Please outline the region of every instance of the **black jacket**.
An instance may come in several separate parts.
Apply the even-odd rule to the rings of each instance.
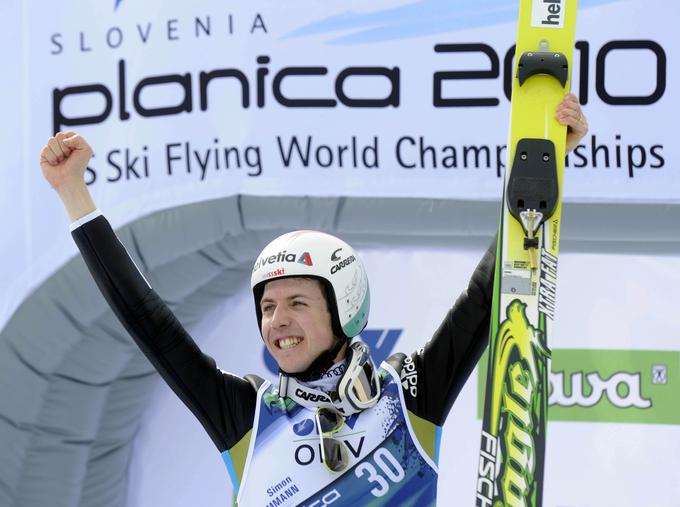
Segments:
[[[74,230],[72,235],[95,281],[114,312],[162,377],[202,424],[221,453],[231,448],[252,428],[256,402],[255,382],[252,377],[245,378],[221,371],[210,356],[203,354],[181,324],[140,273],[104,217],[100,216]],[[412,390],[404,383],[404,395],[408,410],[440,427],[455,400],[486,346],[491,305],[496,246],[495,239],[474,272],[467,289],[459,297],[431,339],[408,359],[405,354],[394,354],[387,360],[399,374],[406,367],[410,375],[417,374],[417,390]]]

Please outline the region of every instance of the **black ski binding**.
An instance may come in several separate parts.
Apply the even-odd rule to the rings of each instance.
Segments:
[[[529,77],[537,74],[547,74],[556,78],[561,84],[564,89],[568,78],[568,62],[566,57],[563,53],[559,53],[547,51],[535,51],[533,52],[526,52],[521,55],[518,63],[517,76],[521,87]]]
[[[525,233],[524,249],[538,248],[538,239],[535,235],[538,229],[554,212],[558,201],[559,193],[554,143],[550,140],[525,138],[518,141],[507,186],[507,204],[511,215],[521,223]]]

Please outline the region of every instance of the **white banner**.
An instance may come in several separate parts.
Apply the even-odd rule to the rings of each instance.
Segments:
[[[116,227],[157,210],[234,194],[448,198],[470,200],[499,200],[509,113],[510,62],[516,29],[517,3],[511,0],[447,2],[435,0],[370,2],[293,0],[282,2],[174,2],[117,0],[13,1],[3,5],[2,27],[9,51],[1,93],[7,116],[1,143],[8,165],[3,172],[0,285],[6,289],[0,304],[1,327],[25,295],[74,254],[60,203],[39,174],[38,153],[54,130],[73,129],[85,135],[96,151],[86,177],[97,202]],[[678,66],[669,64],[679,41],[675,25],[680,14],[677,2],[580,0],[572,90],[581,96],[592,130],[569,159],[564,197],[570,201],[680,202],[679,155],[672,118],[678,105]]]
[[[128,218],[139,211],[121,211],[144,194],[147,210],[236,193],[312,195],[409,196],[497,200],[504,161],[509,101],[503,88],[509,84],[508,56],[516,35],[516,1],[495,1],[489,6],[471,2],[374,2],[368,7],[362,2],[204,2],[200,5],[123,1],[99,2],[100,16],[85,19],[80,12],[93,4],[83,1],[59,5],[52,2],[32,2],[24,11],[27,26],[25,86],[30,90],[24,112],[30,123],[30,151],[37,154],[49,132],[73,127],[87,135],[97,153],[87,177],[104,204],[114,206]],[[640,1],[582,0],[579,10],[572,90],[582,96],[592,128],[582,147],[571,158],[566,198],[594,200],[679,201],[680,181],[673,169],[679,159],[672,142],[671,105],[679,103],[676,87],[665,86],[678,70],[667,63],[678,42],[674,24],[679,10],[676,2],[655,2],[655,9]]]
[[[680,389],[680,323],[676,317],[676,288],[680,282],[680,258],[630,255],[561,254],[555,336],[548,338],[553,354],[553,371],[572,379],[566,390],[551,396],[547,434],[544,507],[644,506],[675,507],[680,504],[680,473],[675,465],[680,448],[680,414],[676,408]],[[368,271],[372,293],[370,322],[363,336],[379,360],[397,351],[409,353],[421,346],[432,334],[459,293],[464,289],[481,253],[418,249],[406,251],[380,249],[360,252]],[[197,421],[166,386],[159,383],[158,393],[146,412],[131,461],[129,507],[200,505],[207,507],[225,506],[229,503],[231,487],[221,457]],[[465,506],[474,504],[481,433],[479,378],[473,373],[447,419],[441,444],[438,505]],[[267,369],[263,360],[263,347],[255,321],[252,297],[247,288],[223,307],[215,310],[194,332],[204,351],[214,356],[221,368],[240,374],[255,372],[275,380],[274,370]],[[588,402],[575,399],[583,393],[590,395]],[[581,373],[581,390],[574,382]],[[571,402],[558,398],[567,392]]]

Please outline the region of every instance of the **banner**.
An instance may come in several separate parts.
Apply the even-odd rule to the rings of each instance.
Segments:
[[[0,328],[25,295],[74,253],[59,201],[39,174],[38,155],[48,136],[59,130],[78,130],[96,151],[85,176],[96,201],[116,227],[157,210],[236,194],[437,198],[498,201],[506,153],[510,73],[518,6],[510,0],[444,2],[440,0],[359,2],[351,1],[220,2],[212,0],[199,3],[122,0],[74,0],[64,3],[14,0],[3,5],[2,34],[14,49],[8,57],[2,91],[5,116],[2,144],[8,166],[3,173],[0,283],[7,289],[0,303]],[[668,64],[678,45],[675,22],[680,14],[678,4],[669,0],[657,2],[604,0],[580,1],[572,90],[580,96],[591,126],[581,145],[568,158],[565,201],[680,203],[679,156],[672,119],[678,102],[677,68]]]
[[[27,74],[31,100],[24,112],[31,124],[30,145],[36,154],[49,132],[74,128],[88,137],[97,152],[87,175],[93,189],[116,207],[145,194],[149,209],[237,193],[317,195],[438,197],[497,200],[505,157],[509,87],[516,5],[511,1],[445,3],[437,1],[402,3],[323,2],[323,7],[310,1],[241,3],[205,2],[200,5],[101,0],[99,17],[86,21],[78,15],[86,2],[35,2],[24,10],[29,31]],[[593,127],[581,146],[570,158],[566,199],[679,202],[680,182],[672,169],[679,159],[673,145],[670,104],[678,103],[677,90],[666,85],[674,76],[667,57],[679,45],[672,20],[679,7],[668,0],[649,10],[643,1],[590,0],[580,6],[572,88],[580,96]]]

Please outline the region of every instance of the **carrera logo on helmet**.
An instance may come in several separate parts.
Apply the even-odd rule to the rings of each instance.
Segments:
[[[285,250],[273,255],[259,258],[254,267],[253,272],[269,264],[272,264],[285,262],[290,263],[295,263],[295,262],[309,266],[313,265],[312,259],[309,253],[305,252],[299,255],[295,253],[289,253]]]
[[[332,261],[336,261],[340,260],[340,256],[338,254],[342,249],[343,248],[339,248],[332,253],[331,258]]]
[[[279,268],[277,269],[264,274],[262,278],[269,278],[283,276],[285,275],[285,269],[283,268]]]
[[[355,255],[351,255],[351,256],[335,265],[331,267],[330,274],[334,274],[350,264],[356,261]]]
[[[409,392],[413,397],[417,397],[417,373],[415,365],[413,360],[409,355],[404,361],[400,376],[403,389]]]
[[[330,397],[322,395],[318,395],[313,393],[309,393],[299,388],[295,390],[295,395],[299,397],[308,401],[314,402],[323,401],[328,403],[332,403]]]

